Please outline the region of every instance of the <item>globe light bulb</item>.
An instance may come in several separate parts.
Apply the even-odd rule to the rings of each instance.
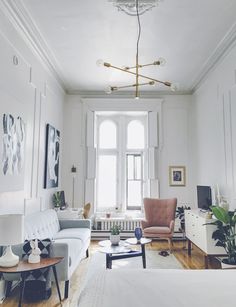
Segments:
[[[160,64],[158,65],[162,66],[165,66],[166,64],[166,60],[163,58],[161,56],[158,60],[158,61]]]
[[[104,66],[104,61],[102,59],[98,59],[96,62],[96,65],[99,67]]]
[[[179,87],[177,83],[172,83],[170,87],[171,91],[177,91]]]
[[[108,86],[104,89],[105,93],[109,94],[113,93],[111,92],[113,91],[111,86]]]

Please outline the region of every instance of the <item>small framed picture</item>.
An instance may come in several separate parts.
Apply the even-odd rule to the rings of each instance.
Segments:
[[[185,186],[186,184],[186,177],[185,166],[169,166],[169,185],[172,186]]]

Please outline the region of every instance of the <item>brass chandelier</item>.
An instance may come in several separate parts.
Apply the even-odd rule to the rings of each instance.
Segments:
[[[120,89],[135,88],[135,98],[138,99],[139,97],[139,87],[148,85],[153,86],[157,84],[161,84],[168,87],[173,91],[177,90],[177,85],[168,81],[163,81],[149,77],[140,73],[139,70],[144,67],[151,66],[164,66],[166,62],[164,58],[159,58],[159,59],[148,64],[140,64],[139,61],[139,44],[141,32],[141,28],[139,8],[139,1],[135,0],[136,12],[135,16],[137,16],[138,26],[138,36],[136,46],[136,62],[135,66],[118,67],[102,60],[98,60],[97,63],[98,66],[104,66],[107,68],[112,68],[116,70],[124,72],[129,74],[135,76],[135,83],[130,85],[120,86],[108,86],[108,88],[104,91],[108,94],[112,94],[111,93]],[[140,78],[145,79],[141,82],[140,83]]]

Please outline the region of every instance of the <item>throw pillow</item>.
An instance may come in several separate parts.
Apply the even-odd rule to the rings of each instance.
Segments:
[[[87,219],[89,218],[89,214],[91,207],[91,205],[92,204],[88,203],[84,205],[84,209],[83,214],[84,218]]]

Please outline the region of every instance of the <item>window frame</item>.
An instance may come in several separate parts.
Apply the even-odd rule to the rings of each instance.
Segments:
[[[138,151],[140,152],[134,151],[136,152],[126,152],[126,190],[125,194],[126,196],[126,202],[125,204],[126,210],[141,210],[142,208],[142,201],[140,205],[141,206],[129,206],[128,203],[128,185],[129,181],[136,181],[141,182],[141,200],[143,199],[144,187],[143,188],[144,182],[144,172],[143,157],[144,151]],[[137,156],[141,157],[141,179],[129,179],[128,176],[128,156],[133,156],[133,157]],[[135,171],[135,166],[134,168],[134,173]]]

